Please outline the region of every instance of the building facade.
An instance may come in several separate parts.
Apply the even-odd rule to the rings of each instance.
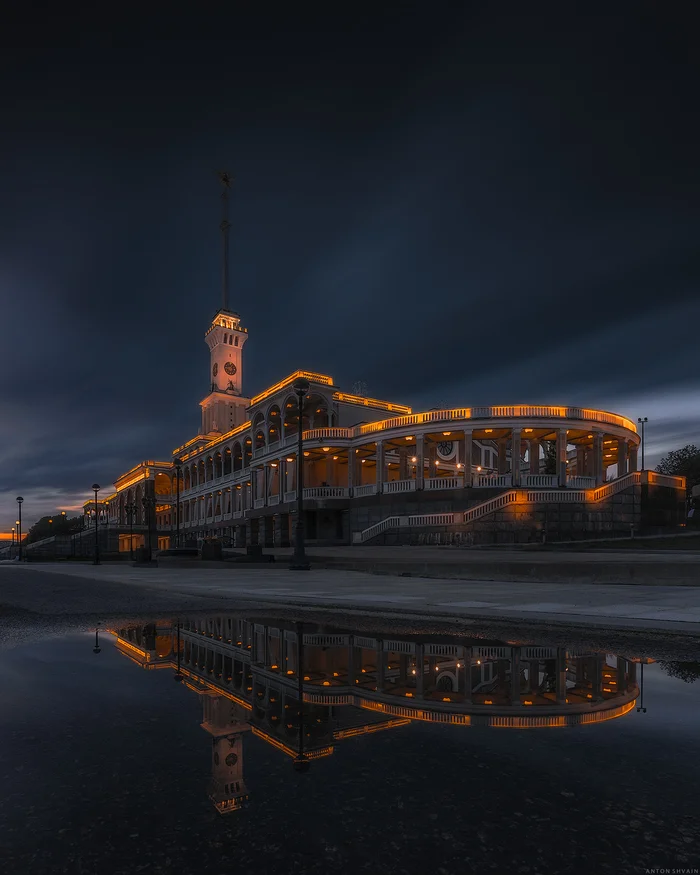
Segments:
[[[482,544],[622,536],[648,528],[674,527],[684,521],[684,479],[638,470],[639,437],[634,422],[616,413],[579,407],[523,405],[451,408],[414,412],[408,406],[343,392],[328,375],[299,370],[251,397],[243,394],[243,348],[249,336],[238,314],[223,307],[216,313],[204,337],[210,352],[208,393],[201,403],[200,433],[174,449],[167,460],[141,462],[115,480],[113,493],[100,499],[99,515],[112,532],[106,547],[123,552],[150,539],[154,548],[194,545],[215,537],[228,546],[289,546],[296,514],[298,436],[301,428],[303,443],[305,530],[310,544],[436,543]],[[301,410],[292,384],[301,377],[310,385]],[[89,501],[84,508],[89,519],[95,509]]]

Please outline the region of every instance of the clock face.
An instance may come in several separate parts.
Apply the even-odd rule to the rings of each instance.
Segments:
[[[440,441],[437,448],[439,455],[443,458],[448,458],[452,456],[454,450],[454,446],[452,441]]]
[[[235,375],[237,371],[236,365],[232,362],[229,361],[224,364],[224,369],[226,373],[230,376]]]
[[[237,762],[238,757],[235,753],[231,753],[227,755],[226,760],[226,765],[231,766],[235,765]]]
[[[214,363],[212,370],[212,374],[215,378],[217,376],[218,372],[218,363]]]

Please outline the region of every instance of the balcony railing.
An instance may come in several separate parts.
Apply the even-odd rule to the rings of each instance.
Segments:
[[[566,481],[567,488],[584,489],[594,488],[596,484],[594,477],[582,476],[567,476]]]
[[[478,488],[510,487],[512,484],[512,474],[476,474],[473,479],[473,487]]]
[[[327,486],[323,487],[313,487],[304,489],[304,499],[329,498],[344,498],[349,496],[349,489],[345,487],[332,487]]]
[[[268,496],[268,505],[272,506],[276,505],[280,503],[280,495],[278,494],[272,494]]]
[[[382,491],[385,493],[398,493],[415,491],[416,487],[416,481],[412,479],[405,479],[403,480],[399,480],[387,481],[382,484]]]
[[[256,498],[254,501],[254,509],[264,508],[265,504],[265,498]]]
[[[361,496],[376,494],[377,492],[377,486],[375,483],[358,486],[353,487],[353,493],[354,497],[363,497]]]
[[[464,485],[464,481],[457,477],[440,477],[436,478],[426,478],[424,482],[424,489],[454,489],[462,487]]]
[[[285,503],[296,501],[296,490],[289,490],[284,492],[284,499]]]
[[[523,487],[536,488],[552,488],[558,486],[558,479],[556,475],[552,474],[524,474],[521,479],[521,483]]]

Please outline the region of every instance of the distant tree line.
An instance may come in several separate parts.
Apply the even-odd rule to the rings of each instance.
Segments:
[[[52,536],[61,535],[67,535],[79,532],[83,525],[83,520],[82,516],[72,517],[64,516],[59,513],[52,515],[45,515],[32,525],[27,534],[26,543],[32,543]]]
[[[668,475],[686,476],[687,493],[690,494],[692,488],[700,483],[700,450],[695,444],[690,444],[679,449],[671,451],[661,459],[656,468],[657,472]]]

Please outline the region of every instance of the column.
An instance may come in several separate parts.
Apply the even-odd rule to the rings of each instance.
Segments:
[[[603,441],[604,437],[602,432],[595,432],[593,439],[593,473],[596,485],[600,485],[604,482],[605,476],[605,471],[603,463],[603,449],[604,445]]]
[[[409,479],[408,468],[408,451],[406,447],[399,448],[399,480],[405,480]]]
[[[636,472],[638,469],[638,447],[632,444],[629,448],[629,472]]]
[[[420,435],[416,437],[416,489],[423,489],[424,483],[424,435]]]
[[[559,487],[566,487],[567,455],[567,433],[566,429],[559,429],[557,433],[556,452],[557,463],[558,483]]]
[[[279,486],[278,490],[280,498],[280,503],[284,502],[284,494],[287,489],[287,467],[286,456],[279,459]]]
[[[617,444],[617,456],[618,460],[617,465],[617,476],[620,477],[624,476],[628,471],[627,443],[626,439],[618,439]]]
[[[507,465],[507,438],[499,438],[497,441],[497,471],[499,475],[506,473]]]
[[[383,642],[379,640],[376,653],[376,684],[378,692],[382,692],[384,688],[385,680],[386,655],[383,648]]]
[[[565,704],[566,700],[566,648],[557,648],[556,665],[556,699],[558,704]]]
[[[520,705],[520,647],[511,647],[511,683],[510,696],[512,705]]]
[[[465,703],[471,703],[472,699],[471,665],[472,657],[472,647],[464,647],[464,662],[461,670],[460,683],[463,693]]]
[[[355,457],[356,455],[354,447],[348,447],[348,480],[347,484],[352,496],[352,490],[354,486],[355,472]]]
[[[539,675],[540,667],[539,660],[533,660],[528,662],[528,691],[531,693],[536,693],[539,689]]]
[[[586,451],[585,446],[578,445],[576,449],[576,476],[585,476],[586,472]]]
[[[347,668],[348,684],[350,687],[354,687],[356,678],[355,651],[354,638],[351,634],[349,641],[348,648],[348,670]]]
[[[512,484],[515,486],[520,485],[521,479],[521,429],[513,429],[511,435],[511,454]]]
[[[383,441],[379,440],[376,443],[375,457],[376,459],[376,492],[381,493],[383,488],[383,483],[385,479],[385,471],[384,473],[385,464],[384,445]]]
[[[416,697],[420,699],[424,697],[425,682],[424,675],[424,668],[425,648],[423,644],[417,644],[415,653],[416,659]]]
[[[471,487],[472,483],[472,457],[473,435],[473,430],[469,429],[464,431],[464,452],[462,461],[464,466],[464,487],[467,488]]]
[[[536,475],[540,473],[540,443],[538,439],[530,439],[529,442],[528,452],[529,458],[529,471],[530,475]]]
[[[429,441],[428,446],[428,477],[432,478],[436,477],[437,447],[434,441]]]
[[[616,688],[617,692],[622,694],[626,692],[627,687],[626,674],[626,660],[621,657],[617,657],[617,678],[616,676],[617,683]]]

